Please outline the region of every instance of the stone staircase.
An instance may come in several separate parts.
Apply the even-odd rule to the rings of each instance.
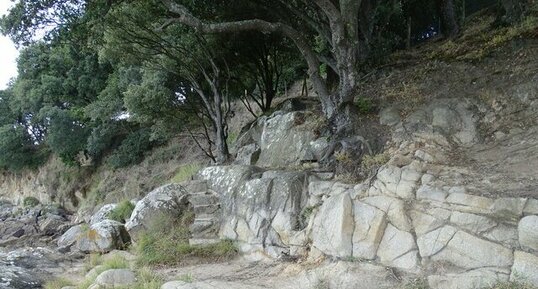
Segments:
[[[188,200],[191,205],[195,215],[194,220],[190,227],[191,234],[190,245],[211,244],[219,242],[220,216],[220,200],[216,192],[209,190],[205,181],[191,181],[185,184],[185,188],[189,193]]]

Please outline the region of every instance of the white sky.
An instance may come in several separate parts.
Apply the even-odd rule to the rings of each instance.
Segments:
[[[17,73],[16,59],[18,56],[18,52],[15,47],[13,43],[9,38],[4,36],[0,34],[0,90],[6,88],[8,83],[10,79],[16,77]],[[0,0],[0,15],[5,15],[13,3],[8,0]]]

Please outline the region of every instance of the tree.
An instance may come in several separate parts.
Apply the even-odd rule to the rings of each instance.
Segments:
[[[460,28],[456,11],[454,0],[437,0],[438,14],[440,15],[442,28],[441,28],[446,37],[453,38],[457,36],[460,32]]]
[[[270,6],[283,15],[277,20],[252,19],[213,23],[206,22],[195,16],[191,12],[186,6],[173,0],[161,0],[171,17],[163,24],[163,28],[175,23],[180,23],[192,27],[201,33],[226,33],[250,31],[260,31],[268,33],[281,33],[293,41],[307,62],[309,76],[320,98],[324,112],[329,119],[335,124],[337,130],[343,129],[351,122],[350,115],[355,90],[359,80],[359,63],[362,58],[366,57],[373,27],[373,17],[371,13],[376,7],[374,1],[356,1],[342,0],[336,1],[324,0],[296,1],[280,0]],[[322,62],[326,64],[338,74],[339,82],[336,92],[331,93],[320,72],[320,66]],[[313,44],[300,29],[306,25],[309,31],[315,31],[318,37],[331,48],[328,57],[317,53]],[[285,18],[299,21],[287,21]]]
[[[227,62],[212,49],[216,44],[183,28],[171,28],[156,30],[153,24],[156,18],[162,17],[163,13],[162,8],[157,7],[150,1],[135,1],[115,6],[105,18],[107,30],[103,41],[102,54],[115,59],[123,65],[137,65],[144,71],[142,81],[138,84],[131,86],[126,93],[127,106],[132,110],[144,107],[160,110],[182,110],[197,109],[196,114],[202,122],[203,131],[209,134],[206,154],[220,164],[229,160],[227,121],[230,114],[229,84],[230,74]],[[209,130],[203,121],[210,121]],[[163,115],[178,115],[172,112]],[[211,151],[214,144],[215,154]],[[139,11],[147,11],[141,15]],[[146,100],[151,97],[151,101]]]

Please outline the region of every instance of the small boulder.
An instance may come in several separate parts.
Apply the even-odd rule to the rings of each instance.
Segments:
[[[166,220],[177,219],[187,207],[187,197],[188,193],[182,185],[176,184],[170,184],[158,188],[154,190],[136,204],[129,220],[125,226],[133,241],[137,241],[144,231],[160,222],[166,222]]]
[[[96,213],[91,216],[90,221],[90,225],[92,225],[108,219],[110,219],[108,217],[109,213],[116,209],[118,205],[116,204],[109,204],[102,206]]]
[[[86,252],[108,252],[115,249],[120,249],[125,247],[130,242],[130,238],[123,224],[116,221],[109,220],[105,220],[90,226],[89,230],[83,232],[78,238],[76,246],[79,251]]]
[[[538,251],[538,216],[532,215],[533,216],[528,216],[521,219],[518,225],[519,239],[520,245],[524,248]]]
[[[95,285],[97,285],[104,289],[109,288],[117,288],[122,286],[126,286],[133,285],[137,281],[135,273],[130,270],[126,269],[111,269],[101,273],[95,280]]]

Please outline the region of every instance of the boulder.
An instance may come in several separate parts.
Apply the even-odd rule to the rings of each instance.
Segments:
[[[379,256],[381,263],[391,267],[398,268],[409,271],[417,271],[418,261],[418,250],[413,236],[411,233],[399,230],[390,224],[388,224],[378,249],[377,255]]]
[[[14,266],[7,266],[0,263],[0,288],[5,289],[35,289],[42,288],[40,280],[36,278],[34,274],[27,270],[26,269]]]
[[[308,120],[303,112],[296,112],[284,113],[280,112],[272,115],[264,124],[259,145],[261,149],[261,153],[257,165],[264,167],[279,167],[299,165],[303,160],[311,160],[311,156],[310,143],[317,138],[311,126],[304,123]]]
[[[166,223],[167,221],[179,218],[186,209],[187,205],[187,195],[188,193],[182,185],[178,184],[170,184],[158,188],[152,191],[137,203],[133,211],[129,220],[125,225],[126,228],[132,240],[136,242],[140,237],[142,233],[152,226],[156,226],[160,223]]]
[[[530,283],[534,286],[538,286],[538,256],[525,252],[519,251],[514,252],[514,263],[512,267],[510,278],[511,281],[521,281]]]
[[[87,253],[94,252],[108,252],[112,250],[125,248],[130,241],[130,238],[123,224],[116,221],[109,220],[105,220],[98,223],[91,225],[87,231],[84,231],[78,236],[76,246],[79,251]]]
[[[116,209],[118,205],[116,204],[107,204],[103,206],[96,212],[96,213],[91,216],[89,224],[92,225],[108,219],[108,217],[109,213]]]
[[[75,245],[78,240],[78,239],[83,233],[87,225],[83,224],[85,225],[80,224],[82,225],[77,225],[72,227],[69,229],[58,239],[57,244],[60,249],[69,251],[68,250],[74,245]]]
[[[61,233],[63,228],[65,227],[67,220],[64,218],[60,216],[56,215],[47,215],[46,217],[41,219],[39,222],[39,230],[44,234],[50,236],[58,234],[56,233]]]
[[[387,223],[386,213],[372,206],[359,202],[355,202],[353,208],[355,225],[354,229],[352,243],[353,241],[353,257],[364,259],[374,259],[376,256],[377,250],[383,236]]]
[[[432,261],[447,262],[459,267],[467,269],[474,269],[484,267],[489,267],[506,268],[511,266],[513,262],[513,254],[511,250],[495,243],[486,241],[469,234],[462,231],[456,231],[446,244],[447,245],[443,245],[452,234],[439,235],[441,242],[428,238],[431,242],[428,244],[433,244],[432,249],[422,246],[421,253],[423,257],[428,255],[422,252],[428,252],[437,251],[436,255],[430,255]],[[444,227],[444,232],[451,233],[449,227]],[[419,240],[419,248],[421,247]]]
[[[352,241],[354,228],[353,207],[349,194],[340,194],[329,198],[325,201],[316,215],[312,231],[312,236],[313,246],[320,250],[325,254],[338,257],[348,257],[352,255]]]
[[[99,286],[104,289],[111,288],[116,288],[124,286],[125,287],[136,283],[136,275],[131,270],[125,269],[110,269],[99,274],[95,280],[95,284]]]
[[[526,249],[534,250],[538,251],[538,216],[534,215],[522,218],[519,222],[518,226],[519,238],[519,242],[522,247]]]
[[[235,164],[244,165],[255,165],[259,158],[261,151],[258,145],[254,143],[250,144],[243,147],[238,150],[236,158],[234,162]]]

